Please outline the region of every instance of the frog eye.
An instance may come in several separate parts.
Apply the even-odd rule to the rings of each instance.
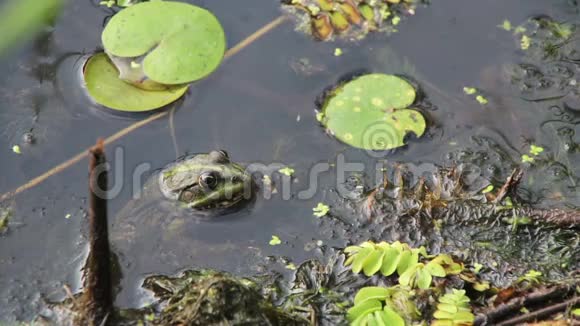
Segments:
[[[199,177],[199,184],[205,188],[210,190],[215,189],[218,184],[218,177],[216,173],[214,172],[203,172]]]
[[[224,150],[219,150],[218,152],[224,157],[228,159],[229,159],[229,154]]]

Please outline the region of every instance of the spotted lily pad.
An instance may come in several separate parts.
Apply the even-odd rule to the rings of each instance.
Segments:
[[[133,83],[142,83],[148,80],[158,84],[172,85],[188,83],[205,77],[217,68],[223,59],[226,46],[225,32],[216,17],[205,9],[185,3],[166,1],[155,1],[135,4],[121,11],[111,18],[102,34],[102,42],[106,52],[117,67],[120,72],[120,78]]]
[[[404,137],[412,131],[418,138],[424,133],[426,126],[425,118],[415,109],[407,109],[415,100],[415,90],[408,82],[396,76],[383,74],[369,74],[364,75],[336,88],[327,98],[318,119],[336,138],[349,145],[366,150],[384,150],[393,149],[404,145]]]
[[[107,55],[103,53],[99,53],[90,58],[87,62],[84,69],[85,86],[93,99],[98,103],[112,109],[121,111],[134,112],[140,112],[147,111],[162,107],[180,98],[188,89],[188,85],[183,85],[167,86],[165,90],[149,91],[134,86],[119,79],[116,67],[112,64]]]

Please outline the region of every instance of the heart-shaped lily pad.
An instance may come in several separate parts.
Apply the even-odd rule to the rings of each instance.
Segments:
[[[218,67],[223,58],[226,46],[225,32],[216,17],[205,9],[185,3],[165,1],[154,1],[139,3],[124,9],[111,18],[102,34],[102,42],[106,52],[111,58],[121,73],[120,78],[132,82],[142,82],[145,78],[160,84],[172,85],[187,83],[200,79],[208,75]]]
[[[407,133],[412,132],[419,138],[424,132],[426,127],[425,119],[418,111],[406,108],[415,101],[415,90],[408,82],[396,76],[383,74],[369,74],[364,75],[336,88],[328,97],[318,117],[319,121],[337,138],[348,145],[368,150],[386,150],[396,148],[404,145],[404,139]]]
[[[140,112],[147,111],[162,107],[180,98],[188,89],[188,85],[181,85],[167,86],[165,90],[151,91],[147,91],[129,84],[118,78],[118,71],[109,59],[105,53],[100,53],[91,57],[87,62],[84,69],[84,74],[85,84],[88,92],[96,102],[107,107],[115,110],[131,112]]]

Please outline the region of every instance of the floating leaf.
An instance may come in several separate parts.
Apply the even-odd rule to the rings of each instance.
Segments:
[[[411,294],[406,289],[402,289],[398,287],[391,287],[387,288],[372,286],[374,287],[365,287],[359,290],[355,297],[354,306],[347,311],[347,318],[351,323],[351,325],[371,325],[404,326],[405,322],[402,315],[412,319],[416,315],[405,315],[406,311],[401,314],[401,307],[405,310],[408,308],[415,312],[417,308],[410,299]],[[394,304],[394,300],[403,305]],[[396,294],[398,298],[391,297]]]
[[[417,286],[421,289],[427,289],[430,287],[432,280],[432,275],[426,268],[422,266],[418,266],[417,271]]]
[[[491,185],[489,185],[484,189],[480,192],[483,194],[489,193],[489,192],[493,191],[494,187],[494,186],[490,184]]]
[[[324,204],[325,203],[318,203],[316,207],[312,209],[313,211],[313,215],[317,217],[321,217],[327,215],[330,209],[329,206]]]
[[[446,272],[444,268],[438,263],[433,261],[430,261],[425,267],[425,268],[431,275],[439,277],[444,277],[446,276]]]
[[[416,265],[418,261],[418,254],[413,253],[409,250],[406,250],[402,252],[400,257],[399,262],[397,269],[397,274],[401,275],[410,268]]]
[[[275,235],[272,235],[271,240],[270,239],[269,243],[271,246],[280,245],[282,243],[279,237]]]
[[[404,145],[404,139],[407,134],[413,132],[418,138],[424,133],[426,126],[425,118],[418,111],[406,108],[415,101],[415,90],[408,82],[396,76],[381,74],[369,74],[357,78],[335,89],[322,108],[322,114],[319,118],[320,122],[342,142],[355,147],[370,150],[384,150],[396,148]]]
[[[382,313],[374,312],[379,315],[382,321],[385,326],[405,326],[405,322],[403,318],[392,309],[388,307],[385,307]]]
[[[383,259],[383,263],[380,270],[381,272],[384,276],[388,276],[392,274],[396,271],[397,266],[398,266],[401,255],[400,256],[401,252],[397,249],[393,247],[391,247],[385,250],[385,254]]]
[[[373,286],[365,287],[358,291],[354,299],[354,304],[357,305],[367,300],[381,300],[383,301],[392,294],[392,290],[383,287]]]
[[[472,95],[476,93],[477,92],[476,88],[470,87],[464,87],[463,90],[465,94]]]
[[[530,149],[529,151],[532,155],[536,156],[543,152],[544,150],[544,148],[533,144],[530,145]]]
[[[471,311],[469,305],[470,300],[465,294],[465,290],[460,290],[452,289],[452,293],[448,293],[439,299],[439,303],[437,305],[437,309],[433,316],[436,320],[431,325],[437,326],[452,325],[450,326],[458,325],[472,325],[475,317]]]
[[[352,321],[362,316],[364,316],[375,311],[382,309],[382,303],[378,300],[367,300],[357,305],[354,306],[347,311],[347,318]]]
[[[337,57],[342,55],[343,53],[342,49],[338,48],[335,48],[334,52],[334,56],[338,56]]]
[[[476,101],[481,104],[484,105],[488,103],[488,101],[485,97],[481,95],[477,95],[476,97]]]
[[[534,163],[535,161],[536,160],[532,157],[526,154],[521,155],[522,163]]]
[[[21,149],[19,145],[15,145],[12,147],[12,151],[17,154],[21,154],[21,152],[22,154]]]
[[[362,248],[357,254],[354,259],[352,265],[352,270],[354,273],[358,273],[362,270],[363,266],[364,263],[369,255],[374,252],[373,248]]]
[[[294,174],[295,170],[289,167],[285,167],[283,168],[278,170],[278,172],[287,176],[292,176]]]
[[[117,70],[105,53],[100,53],[91,57],[87,62],[84,70],[85,84],[90,95],[96,102],[111,109],[130,112],[140,112],[147,111],[162,107],[180,98],[188,89],[187,85],[168,86],[166,90],[148,91],[138,88],[119,79]]]
[[[507,31],[510,31],[512,28],[511,22],[510,21],[506,19],[507,20],[504,20],[502,24],[497,26]]]
[[[366,276],[371,276],[375,274],[375,273],[379,271],[382,265],[383,259],[385,252],[382,250],[374,250],[365,261],[363,268],[363,271]]]
[[[531,42],[530,38],[526,35],[522,35],[520,42],[520,46],[522,50],[526,50],[530,48]]]
[[[155,1],[135,4],[121,11],[112,17],[106,26],[102,34],[102,40],[105,50],[113,60],[121,72],[121,78],[132,81],[140,81],[144,77],[161,84],[173,85],[187,83],[203,78],[216,69],[222,61],[226,46],[225,34],[222,27],[216,17],[205,9],[185,3],[168,1]],[[142,68],[132,69],[124,65],[127,61],[137,61]]]

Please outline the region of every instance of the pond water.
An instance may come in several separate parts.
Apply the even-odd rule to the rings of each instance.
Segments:
[[[247,275],[258,272],[267,255],[284,256],[297,263],[314,255],[309,249],[318,239],[332,246],[344,246],[348,239],[328,238],[321,231],[311,209],[319,202],[326,202],[336,185],[336,173],[321,173],[313,197],[301,200],[296,193],[309,187],[308,176],[311,166],[321,162],[334,163],[340,155],[348,162],[361,162],[372,176],[378,158],[344,145],[324,133],[315,118],[315,98],[340,78],[361,70],[401,74],[414,80],[425,95],[429,125],[425,137],[411,141],[408,147],[389,154],[385,159],[419,165],[423,163],[449,164],[453,154],[468,149],[499,146],[507,155],[507,161],[519,162],[528,149],[530,140],[543,146],[553,157],[552,163],[530,168],[530,174],[538,179],[526,185],[541,206],[577,207],[580,203],[576,190],[580,152],[578,132],[580,105],[574,94],[545,101],[525,101],[509,67],[529,60],[512,33],[497,27],[505,18],[517,25],[536,15],[547,15],[558,21],[576,22],[578,8],[569,1],[521,0],[449,0],[418,7],[416,15],[403,20],[393,35],[372,34],[360,42],[317,42],[294,29],[294,22],[287,20],[223,63],[213,75],[195,84],[172,115],[172,128],[169,114],[126,135],[106,147],[109,160],[114,168],[110,183],[122,184],[122,189],[110,202],[110,224],[115,223],[115,214],[131,199],[134,169],[146,162],[150,173],[184,154],[225,149],[234,161],[245,163],[283,163],[297,171],[289,200],[276,193],[270,200],[259,197],[250,207],[210,222],[201,222],[187,227],[184,233],[200,247],[170,247],[154,234],[138,247],[119,255],[122,276],[116,304],[126,307],[139,305],[140,295],[136,289],[143,277],[153,273],[173,273],[187,267],[210,267]],[[42,34],[31,44],[0,59],[0,169],[0,193],[9,192],[91,146],[97,138],[108,136],[148,116],[117,116],[98,110],[85,98],[74,74],[82,55],[99,48],[102,25],[111,10],[87,0],[69,2],[52,31]],[[86,253],[87,162],[85,158],[33,187],[1,203],[13,211],[7,231],[0,236],[0,321],[29,320],[38,311],[42,298],[57,299],[64,297],[63,284],[79,289],[79,271]],[[186,1],[211,10],[223,24],[230,47],[282,14],[277,1],[248,0],[234,3],[230,1]],[[462,91],[465,86],[478,87],[490,102],[483,106]],[[278,235],[285,242],[279,246],[267,245],[272,235]],[[35,143],[27,146],[22,139],[27,131],[34,135]],[[548,70],[553,62],[537,61],[535,65]],[[11,147],[19,143],[23,154],[12,153]],[[301,68],[306,58],[311,66],[307,74]],[[578,70],[575,65],[567,82],[574,80]],[[337,46],[343,50],[342,56],[333,56]],[[543,91],[550,94],[550,84]]]

